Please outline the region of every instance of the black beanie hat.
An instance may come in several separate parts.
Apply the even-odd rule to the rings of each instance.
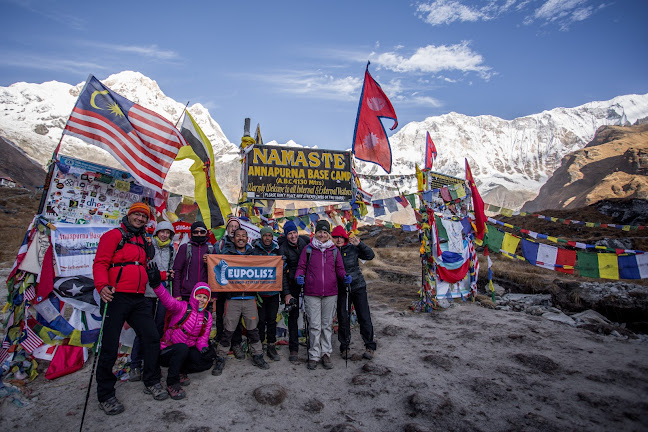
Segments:
[[[321,231],[325,231],[329,233],[331,232],[330,224],[328,221],[324,220],[319,220],[316,224],[315,228],[315,232]]]

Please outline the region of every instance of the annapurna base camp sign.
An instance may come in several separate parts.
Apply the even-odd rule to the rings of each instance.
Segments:
[[[260,145],[253,148],[246,157],[245,170],[247,197],[257,199],[317,200],[324,201],[350,201],[352,196],[351,158],[349,152],[265,145]]]

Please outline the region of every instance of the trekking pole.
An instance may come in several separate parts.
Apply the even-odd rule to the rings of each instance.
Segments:
[[[346,284],[346,296],[345,305],[347,317],[347,327],[349,327],[344,330],[347,332],[346,337],[346,343],[345,364],[345,368],[349,367],[348,366],[348,356],[350,341],[350,333],[351,329],[350,316],[349,300],[350,292],[350,284]]]
[[[80,425],[79,432],[82,432],[85,417],[89,398],[90,394],[91,386],[98,358],[100,353],[102,341],[102,337],[104,325],[108,302],[105,302],[102,314],[102,318],[96,352],[91,371],[90,378],[87,391]]]

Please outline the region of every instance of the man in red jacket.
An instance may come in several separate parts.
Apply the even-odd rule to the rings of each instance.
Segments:
[[[104,320],[100,354],[98,360],[96,373],[97,393],[100,407],[107,415],[115,415],[124,411],[124,406],[116,399],[114,386],[117,380],[112,370],[117,357],[120,334],[125,321],[133,328],[142,343],[144,365],[142,377],[145,387],[144,392],[152,395],[157,400],[164,400],[169,396],[160,383],[161,374],[158,362],[160,343],[160,338],[150,310],[144,296],[148,280],[146,262],[152,258],[150,241],[145,237],[144,229],[151,216],[150,208],[145,203],[137,202],[131,206],[120,227],[107,232],[100,238],[93,266],[94,285],[101,297],[101,310],[108,304]]]

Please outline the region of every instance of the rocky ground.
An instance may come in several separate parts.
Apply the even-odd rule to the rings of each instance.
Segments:
[[[352,359],[347,362],[334,354],[334,369],[309,371],[305,368],[306,354],[302,347],[299,364],[288,363],[286,346],[278,347],[282,358],[266,372],[253,367],[250,360],[228,359],[223,375],[215,378],[208,372],[194,375],[185,400],[156,402],[142,392],[142,383],[118,382],[117,395],[126,406],[126,412],[111,418],[97,408],[93,384],[84,430],[237,431],[267,430],[380,431],[537,431],[560,430],[593,431],[639,431],[648,429],[648,344],[640,323],[647,321],[645,311],[646,287],[640,284],[583,279],[494,257],[496,281],[496,303],[483,291],[474,302],[442,303],[441,309],[428,313],[413,313],[407,308],[418,298],[421,271],[416,234],[367,226],[360,235],[377,253],[376,259],[362,266],[366,275],[378,349],[374,361],[361,360],[362,344],[357,328],[352,335]],[[42,374],[19,392],[0,399],[0,429],[34,431],[47,427],[63,431],[79,429],[92,361],[79,372],[48,382]],[[11,260],[5,259],[0,277],[3,283]],[[45,371],[46,361],[38,369]]]

